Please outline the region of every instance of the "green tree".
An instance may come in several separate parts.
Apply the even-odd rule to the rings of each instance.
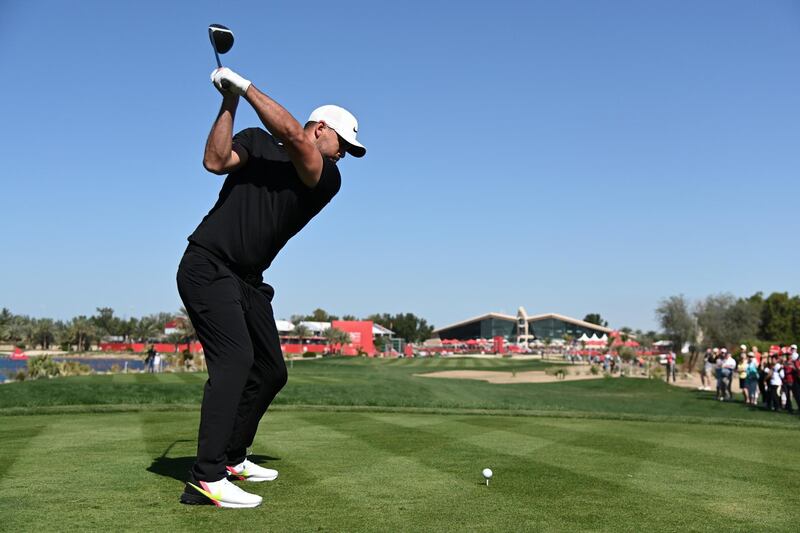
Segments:
[[[747,299],[737,298],[730,294],[721,294],[708,296],[697,304],[694,312],[698,326],[703,335],[703,343],[706,347],[713,346],[734,346],[746,339],[751,339],[755,337],[758,330],[761,307],[758,303]]]
[[[4,342],[9,340],[9,331],[11,323],[13,322],[14,316],[9,309],[3,307],[0,311],[0,341]]]
[[[134,322],[132,327],[131,338],[140,342],[148,342],[152,339],[159,337],[163,335],[163,328],[158,315],[148,315],[142,317]]]
[[[697,326],[694,318],[689,310],[689,304],[686,298],[682,295],[672,296],[662,300],[656,310],[656,316],[667,338],[672,342],[674,350],[679,353],[686,342],[694,344],[697,331]]]
[[[76,351],[84,351],[89,349],[92,341],[96,335],[96,329],[90,318],[82,315],[72,319],[68,325],[70,333],[70,343],[76,347]]]
[[[780,293],[774,292],[767,297],[764,301],[761,314],[761,326],[759,332],[759,339],[778,342],[786,344],[791,343],[794,338],[795,328],[793,322],[793,303],[787,292]]]
[[[311,336],[311,330],[307,326],[298,323],[294,328],[293,332],[293,336],[297,337],[302,345],[303,344],[303,340]]]
[[[317,308],[309,315],[302,317],[300,321],[328,322],[330,322],[338,319],[337,315],[332,315],[323,309]]]
[[[598,325],[602,327],[608,327],[608,322],[602,318],[599,313],[590,313],[584,317],[583,321],[586,322]]]
[[[100,308],[96,308],[97,314],[92,317],[91,318],[92,323],[98,336],[117,336],[118,320],[114,315],[114,310],[109,307],[102,307]]]
[[[41,346],[43,350],[48,350],[55,339],[56,329],[55,323],[52,319],[46,318],[35,320],[33,327],[34,340],[33,340],[32,344]]]
[[[323,332],[323,335],[329,345],[337,354],[341,354],[344,345],[351,342],[351,337],[348,333],[333,327],[330,327]]]
[[[408,342],[414,343],[423,341],[431,337],[434,328],[433,325],[429,325],[425,319],[418,317],[412,313],[404,313],[393,315],[385,313],[369,315],[366,319],[394,331],[396,337],[404,339]]]

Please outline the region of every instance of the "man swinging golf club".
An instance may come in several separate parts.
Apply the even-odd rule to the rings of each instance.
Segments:
[[[231,483],[228,478],[256,482],[277,479],[278,471],[256,465],[247,459],[247,448],[252,445],[260,419],[288,379],[271,304],[275,289],[263,282],[262,274],[288,240],[303,228],[340,191],[341,179],[336,163],[348,153],[362,158],[367,151],[356,139],[358,127],[355,117],[343,108],[329,104],[315,109],[303,127],[282,107],[248,81],[226,67],[213,70],[211,80],[222,95],[222,106],[208,137],[204,155],[204,167],[213,174],[227,175],[216,203],[188,239],[189,243],[177,272],[178,289],[205,353],[209,377],[205,385],[198,439],[197,456],[180,502],[234,508],[256,507],[263,499]],[[233,136],[233,121],[241,96],[253,107],[269,133],[259,128],[247,128]]]

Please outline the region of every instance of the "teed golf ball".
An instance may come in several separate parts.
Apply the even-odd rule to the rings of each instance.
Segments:
[[[493,474],[492,470],[488,468],[484,468],[482,472],[483,476],[487,479],[489,479],[491,478]]]

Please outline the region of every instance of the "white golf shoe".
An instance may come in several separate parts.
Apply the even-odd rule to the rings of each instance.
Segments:
[[[254,494],[248,493],[232,483],[226,478],[215,482],[198,481],[197,483],[188,482],[181,497],[181,503],[196,505],[205,505],[212,504],[218,507],[227,508],[252,508],[262,504],[262,497]]]
[[[235,466],[226,466],[230,476],[240,480],[244,480],[252,482],[272,481],[278,477],[278,471],[273,469],[262,467],[254,463],[246,458],[243,462]]]

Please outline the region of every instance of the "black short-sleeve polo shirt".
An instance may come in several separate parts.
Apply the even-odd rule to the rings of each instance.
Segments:
[[[236,134],[233,141],[236,146],[247,151],[248,160],[245,166],[227,176],[223,185],[217,202],[188,239],[212,252],[219,258],[244,270],[261,272],[266,269],[289,239],[302,229],[339,191],[341,184],[340,173],[335,163],[323,157],[323,170],[318,184],[312,189],[303,184],[282,145],[267,132],[259,128],[248,128]]]

